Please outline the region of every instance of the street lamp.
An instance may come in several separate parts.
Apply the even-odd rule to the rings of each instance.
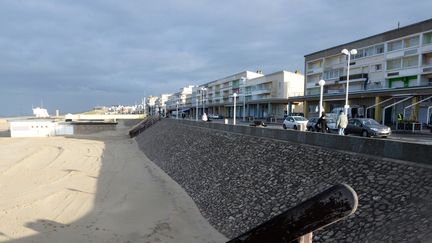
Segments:
[[[196,96],[196,112],[195,110],[196,116],[196,121],[198,121],[198,113],[199,105],[198,101],[199,97],[197,93]]]
[[[243,96],[243,122],[245,122],[246,121],[245,116],[246,112],[245,114],[245,97],[246,93],[245,91],[246,79],[245,77],[241,77],[240,79],[242,84],[243,84],[243,92],[242,90]]]
[[[322,114],[322,110],[323,104],[322,106],[323,100],[323,88],[325,84],[325,81],[324,80],[320,80],[319,82],[320,90],[320,96],[319,111],[319,116],[320,118]]]
[[[202,107],[203,111],[203,115],[205,111],[204,96],[204,91],[208,90],[206,89],[208,88],[201,88],[202,94],[201,92],[202,98],[202,103],[203,109]]]
[[[344,49],[340,52],[348,56],[347,71],[347,75],[346,90],[346,94],[345,107],[344,105],[345,110],[345,114],[348,115],[348,107],[349,109],[348,101],[349,83],[349,77],[350,63],[351,55],[355,55],[357,54],[357,50],[355,49],[353,49],[349,51],[346,49]]]
[[[234,105],[233,110],[234,108],[233,114],[234,112],[233,117],[233,125],[236,125],[236,101],[237,93],[235,93],[233,94],[234,100]]]
[[[176,102],[176,119],[178,119],[178,111],[179,113],[178,108],[179,103],[177,100]]]

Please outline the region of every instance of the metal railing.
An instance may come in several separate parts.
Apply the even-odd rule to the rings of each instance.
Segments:
[[[132,138],[137,136],[143,131],[161,119],[160,116],[150,116],[152,117],[147,117],[142,121],[133,127],[132,128],[129,132],[129,136]]]
[[[245,242],[249,243],[260,242],[291,242],[296,241],[304,243],[312,243],[312,232],[320,229],[336,222],[351,215],[356,211],[358,204],[358,198],[356,192],[349,186],[345,184],[339,184],[328,189],[282,213],[241,235],[227,242],[230,243],[236,243]]]

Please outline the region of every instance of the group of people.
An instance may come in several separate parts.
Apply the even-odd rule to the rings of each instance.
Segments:
[[[346,114],[345,115],[343,111],[340,111],[340,113],[338,117],[336,122],[336,126],[338,129],[338,134],[343,136],[345,133],[344,131],[348,124],[348,118]],[[325,113],[323,111],[322,114],[320,118],[318,120],[315,126],[316,130],[321,132],[325,133],[329,131],[329,128],[327,124],[327,118]]]

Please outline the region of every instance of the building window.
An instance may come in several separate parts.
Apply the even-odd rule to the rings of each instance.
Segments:
[[[388,51],[392,51],[402,49],[402,40],[398,40],[398,41],[389,42],[387,45],[389,46],[387,47]]]
[[[308,63],[308,69],[315,69],[323,67],[322,66],[322,64],[321,59],[320,61],[316,61]]]
[[[411,37],[404,39],[404,48],[406,48],[415,47],[419,45],[419,36],[415,36]]]
[[[418,65],[418,56],[412,56],[408,57],[404,57],[403,60],[403,65],[401,65],[405,68],[413,67],[417,67]]]
[[[365,58],[367,56],[371,56],[375,54],[374,51],[374,47],[370,47],[368,48],[367,48],[364,50],[364,54]]]
[[[423,36],[423,42],[424,46],[426,44],[431,44],[432,42],[432,32],[428,32],[430,33],[425,33]]]
[[[376,44],[375,49],[376,54],[379,54],[384,53],[384,44],[379,44],[381,45],[377,45]]]
[[[399,59],[387,60],[387,70],[392,70],[401,68],[401,63],[402,59],[401,58],[397,58]]]
[[[324,72],[324,79],[326,80],[331,79],[338,78],[343,75],[343,68],[339,68],[341,69],[336,69],[328,70]]]
[[[377,64],[375,65],[374,66],[374,70],[377,71],[378,71],[382,70],[382,64]]]
[[[353,60],[354,59],[362,58],[364,55],[364,49],[360,49],[356,50],[359,52],[355,55],[354,56]]]

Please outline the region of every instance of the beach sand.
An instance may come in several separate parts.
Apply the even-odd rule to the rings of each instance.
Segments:
[[[127,136],[127,130],[123,128],[118,130],[71,138],[58,137],[40,138],[0,138],[0,242],[7,242],[219,242],[225,242],[226,238],[209,225],[185,191],[142,153],[135,142]]]

